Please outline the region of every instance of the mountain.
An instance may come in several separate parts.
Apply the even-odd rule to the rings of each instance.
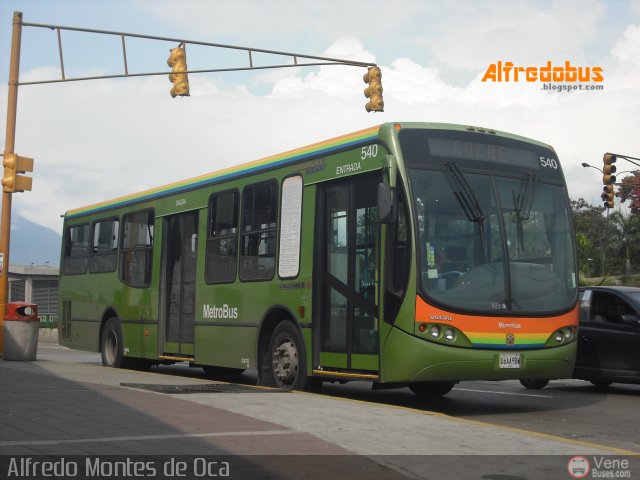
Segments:
[[[29,221],[23,217],[16,215],[12,217],[10,245],[10,264],[15,265],[27,265],[34,264],[39,265],[48,264],[55,267],[59,265],[61,242],[61,235],[52,229],[43,226]]]

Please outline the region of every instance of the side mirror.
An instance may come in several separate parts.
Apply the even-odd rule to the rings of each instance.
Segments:
[[[589,321],[591,310],[592,290],[585,290],[582,294],[580,302],[580,322],[585,322]]]
[[[380,223],[387,224],[395,222],[395,204],[394,191],[387,182],[382,182],[378,184],[377,193],[377,203],[378,219]]]
[[[387,168],[389,177],[389,184],[392,189],[396,187],[396,183],[398,174],[398,167],[396,158],[392,155],[386,155],[384,161],[385,167]]]

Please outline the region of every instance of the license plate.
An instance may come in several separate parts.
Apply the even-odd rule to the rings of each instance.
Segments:
[[[499,356],[499,368],[503,369],[504,368],[512,368],[517,369],[521,368],[521,353],[501,353]]]

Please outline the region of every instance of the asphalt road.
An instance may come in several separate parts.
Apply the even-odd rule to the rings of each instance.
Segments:
[[[396,405],[442,413],[450,416],[558,436],[575,440],[640,452],[640,437],[637,432],[640,421],[640,410],[637,405],[640,398],[640,385],[615,384],[605,389],[598,389],[587,382],[571,379],[554,381],[542,390],[527,390],[516,381],[492,382],[461,382],[445,397],[428,402],[418,399],[408,388],[393,390],[371,391],[370,386],[361,381],[343,385],[328,384],[323,386],[323,394],[363,400],[370,402]]]
[[[598,388],[586,381],[568,379],[553,381],[542,390],[527,390],[516,381],[490,382],[486,381],[460,382],[447,396],[429,401],[421,400],[407,388],[372,391],[370,382],[350,382],[346,384],[324,383],[321,392],[326,395],[375,403],[406,407],[418,410],[436,412],[450,416],[562,437],[636,452],[640,452],[640,437],[637,432],[640,421],[640,410],[637,405],[640,398],[640,385],[614,384],[607,388]],[[180,375],[190,375],[205,378],[198,369],[193,369],[183,366],[162,366],[154,370]],[[227,379],[232,382],[256,385],[256,377],[254,371]]]
[[[322,393],[328,396],[408,408],[426,412],[435,412],[456,418],[527,431],[636,452],[640,452],[640,438],[637,429],[640,424],[640,410],[637,405],[640,395],[640,385],[615,384],[605,389],[598,389],[587,382],[571,379],[554,381],[542,390],[527,390],[516,381],[494,382],[461,382],[445,397],[428,401],[420,400],[408,388],[371,391],[371,384],[364,382],[350,382],[346,384],[324,383]],[[85,352],[72,351],[55,346],[39,349],[39,359],[100,363],[99,355]],[[153,367],[152,371],[184,377],[206,378],[200,369],[183,365]],[[250,372],[227,379],[231,382],[254,385],[256,380],[255,372]]]

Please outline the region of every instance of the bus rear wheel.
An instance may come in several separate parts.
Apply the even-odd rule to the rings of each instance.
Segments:
[[[103,366],[115,368],[123,368],[125,363],[126,363],[123,357],[123,339],[121,327],[117,319],[112,317],[107,320],[104,327],[101,335],[100,346],[102,362]]]
[[[277,325],[272,334],[269,346],[270,366],[271,373],[275,387],[285,390],[304,390],[307,384],[306,369],[306,363],[304,353],[304,344],[296,326],[290,321],[283,321]]]
[[[422,398],[435,398],[443,396],[450,392],[453,388],[456,382],[442,382],[439,381],[435,382],[418,382],[410,383],[409,387],[413,393]]]

